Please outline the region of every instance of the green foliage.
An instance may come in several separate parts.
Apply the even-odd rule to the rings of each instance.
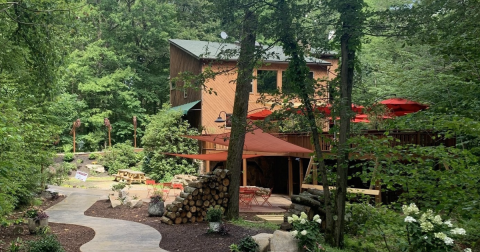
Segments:
[[[17,252],[21,251],[21,250],[23,247],[23,242],[21,238],[17,237],[17,239],[16,240],[12,240],[11,244],[10,245],[9,251],[12,252]]]
[[[298,240],[298,245],[300,249],[305,247],[309,249],[318,249],[318,242],[321,238],[320,229],[320,225],[322,221],[318,215],[314,216],[312,221],[308,220],[307,216],[303,211],[300,216],[293,214],[292,217],[288,217],[288,222],[292,224],[293,231],[291,231],[292,235]]]
[[[88,160],[95,160],[97,157],[98,156],[94,153],[90,153],[88,158],[90,159]]]
[[[68,162],[70,162],[74,160],[74,154],[72,153],[65,153],[63,159],[63,161]]]
[[[215,207],[216,208],[212,207],[208,208],[206,217],[205,218],[206,221],[213,222],[220,222],[222,221],[222,217],[223,213],[222,209]]]
[[[251,236],[246,236],[239,241],[238,246],[238,250],[242,252],[255,252],[258,250],[259,246]]]
[[[65,162],[61,163],[63,164],[56,164],[48,169],[48,174],[46,179],[47,183],[54,185],[61,185],[64,181],[68,179],[68,177],[72,172],[73,170],[77,170],[77,169],[76,165],[71,163]]]
[[[168,111],[168,105],[166,108],[162,109],[158,114],[150,118],[150,122],[146,128],[144,137],[142,139],[145,155],[142,166],[142,170],[146,173],[153,179],[158,180],[169,181],[175,174],[190,174],[195,173],[198,168],[198,164],[189,159],[166,155],[163,153],[176,153],[193,154],[197,153],[198,145],[197,141],[189,138],[182,137],[182,135],[198,135],[198,131],[190,128],[188,122],[181,119],[181,112],[175,111]]]
[[[44,235],[41,239],[27,242],[27,251],[32,252],[47,252],[45,251],[54,252],[64,252],[64,250],[61,245],[56,236],[52,234],[48,235]]]
[[[463,228],[453,228],[453,223],[449,220],[444,221],[440,215],[435,215],[433,211],[430,209],[424,212],[420,211],[415,204],[403,205],[402,209],[405,216],[404,220],[407,232],[406,232],[408,244],[400,244],[405,246],[404,250],[413,251],[429,252],[452,251],[460,251],[461,249],[454,242],[453,238],[465,235],[466,233]]]
[[[274,231],[274,230],[278,230],[280,226],[278,224],[274,224],[269,222],[261,222],[263,223],[247,221],[241,218],[239,218],[237,219],[231,220],[229,221],[230,223],[238,226],[245,227],[251,229],[266,229]]]
[[[130,185],[129,185],[125,182],[118,182],[120,183],[113,184],[111,188],[112,191],[116,191],[118,192],[122,190],[123,189],[128,186],[130,189]]]
[[[108,148],[105,152],[102,162],[109,174],[116,174],[119,169],[126,169],[135,165],[137,161],[135,152],[130,141],[126,141],[125,143],[119,143],[113,146],[112,148]]]

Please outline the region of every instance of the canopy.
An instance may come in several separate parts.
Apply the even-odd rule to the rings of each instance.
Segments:
[[[187,158],[203,160],[214,161],[225,161],[227,160],[228,152],[224,152],[205,154],[184,154],[164,153],[168,155],[169,155],[182,157]],[[262,155],[242,155],[242,159],[246,159],[260,156]]]
[[[247,116],[247,119],[254,120],[263,120],[268,116],[272,114],[272,111],[268,110],[269,109],[264,109],[264,110],[254,113],[251,114]]]
[[[245,136],[244,151],[268,152],[281,153],[312,153],[312,150],[301,147],[278,138],[270,134],[263,132],[263,130],[259,128],[255,128],[252,132],[247,132]],[[197,139],[203,141],[210,142],[222,145],[228,146],[229,143],[230,133],[226,133],[222,134],[205,135],[195,136],[184,136],[190,138]]]
[[[428,108],[428,106],[417,102],[401,98],[392,98],[390,99],[384,100],[380,102],[380,104],[384,104],[386,106],[391,110],[394,115],[399,116],[405,115],[405,114],[417,112],[424,109]]]
[[[180,111],[184,114],[182,115],[186,115],[190,109],[191,109],[201,101],[199,100],[196,101],[188,103],[178,106],[170,108],[171,111],[176,110]]]

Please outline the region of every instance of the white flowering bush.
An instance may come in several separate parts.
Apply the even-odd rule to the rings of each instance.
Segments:
[[[461,251],[456,245],[453,238],[459,236],[466,235],[466,231],[462,228],[455,228],[450,220],[442,220],[441,216],[434,214],[431,208],[424,212],[420,211],[414,203],[409,204],[411,205],[404,205],[402,209],[405,216],[404,221],[406,226],[408,245],[408,251],[436,252],[437,251]],[[467,252],[472,250],[468,249],[462,250]]]
[[[304,248],[309,251],[326,251],[317,243],[321,238],[320,230],[321,226],[320,225],[322,221],[319,215],[315,215],[311,222],[303,211],[300,216],[294,214],[290,217],[288,217],[288,222],[292,224],[294,230],[290,232],[297,240],[298,238],[298,243],[300,248]],[[321,248],[323,250],[317,250]]]

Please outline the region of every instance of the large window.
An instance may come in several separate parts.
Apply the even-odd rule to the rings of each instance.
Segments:
[[[272,93],[276,91],[277,89],[277,71],[258,70],[257,73],[257,93]]]
[[[288,93],[286,94],[293,93],[294,91],[294,87],[293,83],[289,82],[286,77],[286,73],[284,70],[282,73],[282,93]],[[309,73],[308,77],[313,80],[314,76],[313,72],[309,72]]]

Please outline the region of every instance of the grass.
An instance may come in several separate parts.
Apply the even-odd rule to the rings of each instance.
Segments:
[[[245,220],[241,218],[239,218],[228,222],[231,224],[243,227],[255,229],[264,229],[273,230],[278,230],[280,226],[276,224],[274,224],[267,222],[253,222]]]

